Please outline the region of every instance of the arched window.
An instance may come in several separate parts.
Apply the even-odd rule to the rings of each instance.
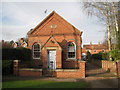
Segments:
[[[40,59],[40,45],[37,43],[36,42],[33,46],[33,50],[32,48],[33,52],[33,59]]]
[[[75,56],[76,53],[76,51],[75,44],[73,42],[69,42],[68,45],[68,58],[75,58],[76,54]]]

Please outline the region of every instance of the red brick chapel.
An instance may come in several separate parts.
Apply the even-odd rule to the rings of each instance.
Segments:
[[[44,70],[51,70],[55,71],[56,75],[56,77],[85,77],[85,62],[83,61],[81,61],[82,53],[82,46],[81,48],[82,41],[82,37],[81,39],[82,32],[80,31],[64,19],[54,11],[53,12],[49,14],[46,18],[33,29],[31,29],[28,33],[28,49],[29,47],[32,51],[33,55],[33,59],[35,63],[34,65],[37,67],[43,68],[41,69]],[[79,71],[74,71],[77,70]]]
[[[72,25],[69,23],[54,11],[48,16],[32,30],[28,32],[28,47],[33,50],[33,59],[37,60],[35,61],[41,61],[38,64],[42,66],[42,68],[52,68],[56,69],[65,68],[73,68],[76,66],[72,64],[74,62],[81,59],[81,40],[82,40],[81,38],[82,32],[81,32]],[[50,66],[51,64],[52,62],[54,66],[52,67]],[[53,61],[50,59],[54,58],[55,60]]]

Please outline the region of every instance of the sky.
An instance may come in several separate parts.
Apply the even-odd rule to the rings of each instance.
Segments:
[[[2,29],[2,33],[0,33],[0,36],[1,34],[3,40],[8,41],[14,40],[15,41],[19,38],[25,37],[27,36],[27,32],[32,28],[33,28],[37,25],[47,16],[54,10],[61,16],[70,23],[75,26],[78,30],[83,31],[82,38],[82,43],[85,44],[89,44],[90,42],[94,43],[103,42],[105,38],[105,34],[106,30],[105,26],[100,22],[99,23],[99,19],[93,16],[92,18],[88,17],[84,11],[83,11],[82,7],[82,3],[78,2],[4,2],[0,3],[1,8],[0,13],[1,17],[0,20],[0,29]],[[46,9],[47,9],[47,13],[44,13]]]

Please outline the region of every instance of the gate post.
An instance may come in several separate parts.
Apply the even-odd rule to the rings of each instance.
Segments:
[[[120,76],[120,61],[118,61],[117,64],[117,74],[119,78]]]
[[[14,60],[13,63],[13,74],[17,76],[19,75],[19,60]]]

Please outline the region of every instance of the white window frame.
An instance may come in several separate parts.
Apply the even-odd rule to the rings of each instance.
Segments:
[[[68,42],[67,45],[67,59],[76,59],[76,44],[73,42]],[[75,52],[75,57],[73,58],[69,58],[68,55],[68,43],[73,43],[74,44]]]
[[[35,42],[32,46],[32,55],[33,59],[39,59],[40,61],[40,56],[39,58],[35,58],[34,55],[34,45],[37,44],[38,44],[40,48],[38,49],[40,49],[39,52],[41,57],[41,45],[40,44],[36,42],[36,44]]]

